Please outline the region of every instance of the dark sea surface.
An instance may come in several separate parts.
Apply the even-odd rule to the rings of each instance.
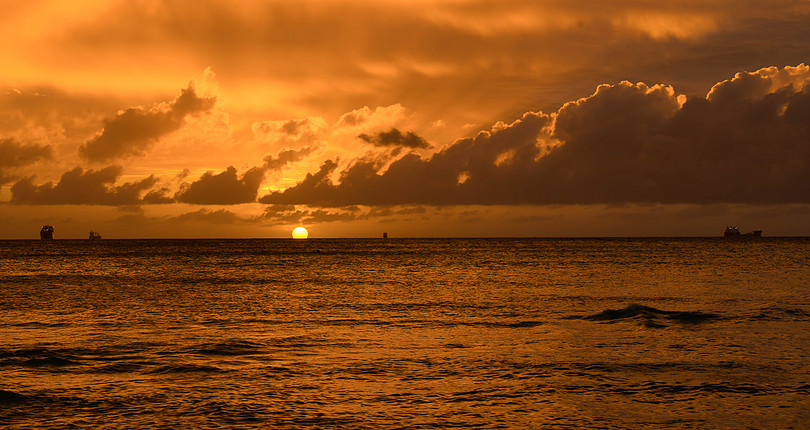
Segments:
[[[645,239],[510,239],[204,240],[0,241],[0,427],[7,428],[517,428],[754,428],[765,429],[810,428],[810,240],[803,238],[717,239],[711,238]]]

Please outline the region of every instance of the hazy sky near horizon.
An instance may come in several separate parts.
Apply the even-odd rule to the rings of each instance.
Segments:
[[[810,37],[810,1],[679,1],[411,0],[337,1],[44,0],[24,2],[0,1],[0,184],[0,238],[35,238],[42,223],[56,226],[56,238],[81,238],[92,228],[109,237],[288,237],[295,226],[306,226],[313,237],[373,236],[505,236],[720,235],[727,223],[746,231],[761,227],[767,235],[810,235]]]

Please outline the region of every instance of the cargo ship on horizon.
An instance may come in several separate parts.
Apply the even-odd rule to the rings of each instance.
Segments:
[[[723,237],[762,237],[762,229],[756,229],[750,232],[742,234],[737,227],[731,226],[727,226]]]
[[[50,225],[45,225],[41,228],[40,232],[40,236],[41,240],[51,240],[53,239],[54,227]]]

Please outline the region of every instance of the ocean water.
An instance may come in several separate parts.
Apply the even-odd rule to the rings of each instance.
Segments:
[[[646,239],[505,239],[205,240],[0,241],[0,428],[568,428],[754,428],[767,429],[810,428],[810,239],[802,238],[721,239],[710,238]]]

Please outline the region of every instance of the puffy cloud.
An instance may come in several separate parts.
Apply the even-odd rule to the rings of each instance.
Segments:
[[[377,133],[372,135],[365,134],[365,133],[358,135],[359,139],[376,146],[386,147],[391,146],[398,147],[417,148],[421,148],[425,149],[431,146],[426,140],[410,131],[404,134],[399,130],[393,127],[391,130]]]
[[[370,208],[366,215],[367,219],[379,218],[398,217],[420,215],[426,214],[427,210],[422,206],[376,206]]]
[[[593,95],[564,105],[552,115],[530,112],[511,124],[500,123],[473,138],[459,140],[425,160],[413,153],[398,158],[384,172],[378,163],[359,159],[341,171],[337,183],[330,179],[338,164],[328,159],[315,174],[309,174],[299,185],[261,197],[260,202],[271,204],[304,204],[324,206],[413,204],[579,204],[645,202],[678,203],[738,202],[743,203],[810,203],[810,76],[807,65],[780,69],[770,68],[738,75],[733,79],[716,84],[707,97],[688,100],[668,86],[625,83],[599,86]]]
[[[136,205],[142,202],[140,196],[144,191],[152,187],[157,181],[154,176],[150,176],[140,181],[114,185],[123,170],[120,166],[110,166],[97,171],[90,169],[86,171],[78,167],[62,175],[58,183],[54,184],[50,182],[42,185],[35,185],[31,177],[23,179],[15,183],[11,189],[12,195],[10,203],[24,205],[59,205],[63,204],[84,205]]]
[[[368,128],[375,127],[383,127],[397,122],[407,116],[405,108],[400,104],[394,104],[387,106],[372,109],[367,106],[342,114],[335,125],[336,128],[345,128],[351,130],[357,127],[364,127]]]
[[[261,218],[268,220],[275,224],[298,223],[307,213],[303,211],[297,210],[294,205],[285,205],[277,204],[275,205],[270,205],[265,208],[264,213]]]
[[[51,158],[52,152],[50,146],[30,144],[24,144],[11,138],[0,139],[0,167],[17,167],[34,162],[41,159]]]
[[[197,211],[185,213],[177,216],[171,217],[169,221],[183,223],[196,223],[219,224],[224,224],[245,223],[251,221],[225,209],[220,209],[213,211],[208,210],[203,208]]]
[[[215,204],[237,204],[255,202],[259,187],[265,175],[265,167],[255,167],[242,174],[240,178],[235,167],[231,166],[217,175],[210,171],[205,173],[196,181],[189,184],[184,184],[175,195],[175,199],[179,202],[208,205]]]
[[[171,196],[170,191],[167,187],[162,187],[158,189],[151,190],[145,194],[142,200],[143,204],[167,204],[174,203],[175,199]]]
[[[810,80],[810,67],[804,64],[793,67],[789,66],[780,69],[774,66],[760,69],[754,72],[739,72],[731,80],[725,80],[714,85],[707,95],[707,99],[717,103],[728,104],[740,101],[750,101],[758,99],[783,89],[788,89],[799,93]]]
[[[315,209],[307,208],[299,209],[294,205],[275,204],[266,207],[260,219],[273,224],[314,224],[336,222],[343,222],[373,220],[391,221],[395,219],[400,221],[408,219],[413,216],[419,216],[426,213],[426,208],[419,206],[386,206],[368,207],[348,206],[337,209],[325,209],[321,208]]]
[[[337,167],[337,163],[328,159],[316,174],[308,174],[304,180],[294,187],[262,197],[260,203],[308,204],[325,206],[419,204],[434,204],[438,205],[476,203],[485,200],[502,203],[520,202],[525,193],[521,192],[522,186],[515,190],[511,181],[535,164],[534,159],[547,147],[538,143],[538,136],[553,120],[547,115],[530,113],[509,126],[500,124],[491,132],[483,132],[472,139],[462,139],[425,160],[414,154],[407,154],[390,164],[384,173],[379,173],[380,164],[372,160],[357,160],[340,173],[339,183],[335,184],[330,179],[331,174]]]
[[[274,141],[292,141],[297,142],[310,140],[314,138],[324,131],[328,126],[326,122],[323,118],[315,117],[307,117],[309,118],[294,119],[279,121],[262,121],[253,123],[251,127],[254,136],[257,140]]]
[[[275,157],[271,155],[264,158],[264,167],[270,170],[279,170],[287,165],[301,160],[315,151],[318,150],[318,147],[304,147],[297,150],[281,150]]]
[[[31,144],[24,144],[12,138],[0,139],[0,185],[6,182],[12,178],[4,176],[4,170],[7,168],[14,168],[23,166],[37,161],[43,159],[49,159],[52,155],[52,150],[50,146]]]
[[[163,103],[147,107],[133,107],[120,112],[115,117],[105,119],[103,130],[79,148],[80,155],[91,161],[102,161],[127,156],[137,156],[142,155],[162,136],[178,129],[183,125],[186,116],[210,110],[215,105],[216,97],[197,97],[193,80],[187,88],[182,90],[180,95],[170,103]]]
[[[306,223],[318,224],[318,223],[341,222],[346,222],[355,221],[362,218],[357,214],[355,210],[332,210],[316,209],[318,210],[308,211],[305,216],[301,219],[301,222]]]
[[[302,182],[292,188],[285,190],[283,194],[285,196],[290,195],[290,198],[278,198],[278,193],[272,193],[259,199],[260,203],[280,203],[284,204],[292,202],[305,203],[308,199],[311,204],[319,200],[326,199],[330,199],[334,191],[334,187],[327,177],[337,168],[337,163],[331,160],[327,160],[321,166],[318,172],[314,173],[308,173]]]
[[[289,170],[277,185],[290,186],[300,179],[303,171],[315,168],[323,158],[344,159],[351,159],[362,156],[380,159],[390,159],[391,155],[398,155],[408,145],[424,148],[429,146],[423,138],[412,132],[404,133],[400,132],[401,127],[414,127],[414,115],[398,104],[373,108],[364,107],[344,113],[337,121],[329,123],[321,117],[310,117],[279,121],[269,121],[253,122],[252,129],[256,150],[264,150],[268,147],[276,149],[277,153],[266,156],[263,165],[270,171],[278,171],[293,164],[299,163],[294,168]],[[358,145],[358,134],[365,138],[376,147],[370,151],[369,145]],[[380,134],[380,130],[392,130]],[[378,148],[385,148],[381,152]]]

